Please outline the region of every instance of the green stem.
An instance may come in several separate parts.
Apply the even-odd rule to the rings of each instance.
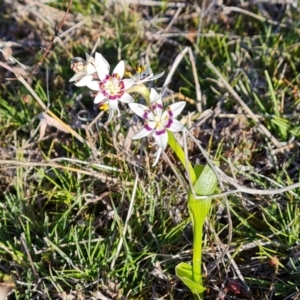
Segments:
[[[203,228],[204,222],[207,215],[210,209],[211,203],[211,199],[203,200],[198,200],[194,198],[192,193],[190,190],[188,201],[189,208],[192,222],[193,226],[193,266],[192,264],[193,270],[193,281],[202,284],[202,274],[201,270],[202,262],[202,250]],[[199,295],[195,295],[198,297],[197,299],[199,299]],[[201,294],[200,297],[201,300]]]
[[[192,182],[193,184],[196,180],[196,176],[193,168],[191,163],[188,161],[186,161],[184,152],[182,148],[174,137],[172,133],[173,132],[168,131],[168,143],[169,145],[175,153],[181,162],[183,166],[187,168]]]
[[[193,278],[194,282],[202,284],[202,274],[201,270],[202,262],[202,249],[203,229],[204,221],[210,210],[212,199],[208,199],[198,200],[194,197],[192,192],[193,191],[189,190],[188,195],[188,204],[192,223],[193,227],[193,266],[192,264],[193,272]],[[195,173],[197,177],[197,180],[194,184],[194,190],[197,195],[212,195],[217,185],[217,179],[215,175],[208,165],[204,166],[195,166]],[[203,294],[199,295],[200,299],[203,299]]]
[[[202,259],[202,249],[203,227],[205,219],[209,212],[211,204],[211,199],[196,200],[191,189],[188,190],[188,207],[193,227],[193,251],[192,280],[195,283],[202,285],[202,273],[201,269]],[[208,165],[204,167],[198,165],[193,168],[191,163],[187,161],[185,154],[182,148],[178,143],[171,132],[168,132],[168,143],[188,172],[194,187],[195,194],[203,196],[208,195],[212,195],[217,185],[217,179],[214,173]],[[191,288],[194,300],[203,299],[203,293],[199,293],[196,288]]]

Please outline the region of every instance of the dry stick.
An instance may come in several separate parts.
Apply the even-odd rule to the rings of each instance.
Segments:
[[[31,72],[30,77],[31,77],[35,74],[37,70],[41,65],[48,55],[49,54],[55,40],[56,36],[55,35],[45,50],[43,55],[42,57],[37,64],[33,71]],[[73,0],[69,0],[69,3],[67,9],[63,18],[60,23],[56,29],[57,33],[58,32],[62,29],[62,27],[66,20],[68,14],[70,10]]]
[[[210,271],[211,273],[214,268],[215,268],[224,257],[226,255],[228,258],[230,264],[235,271],[237,276],[243,284],[245,289],[246,289],[249,293],[250,289],[239,268],[234,259],[231,255],[229,249],[230,245],[231,246],[231,239],[230,242],[225,246],[224,244],[219,237],[211,224],[207,222],[211,232],[213,232],[214,235],[217,241],[217,247],[220,254],[217,260],[213,262],[214,267],[213,265]],[[222,246],[223,250],[220,250]],[[231,221],[230,214],[229,216],[229,217]],[[231,238],[231,237],[232,233],[230,236],[230,240]]]
[[[179,7],[170,22],[164,30],[163,33],[167,33],[172,27],[176,20],[180,14],[182,10],[182,9],[183,8]],[[161,32],[159,32],[160,38],[158,39],[156,47],[160,47],[163,43],[163,39],[164,40]]]
[[[93,125],[97,123],[97,122],[103,115],[103,111],[99,111],[101,112],[96,116],[97,117],[93,119],[91,123],[86,126],[86,131],[88,131],[92,129],[90,128],[94,126]]]
[[[142,0],[124,0],[122,1],[128,4],[143,6],[153,6],[170,7],[180,7],[184,8],[185,7],[190,6],[190,5],[184,2],[168,2],[160,1]]]
[[[219,115],[218,113],[218,118],[235,118],[240,114],[228,113],[220,113]],[[275,114],[257,114],[255,115],[258,119],[262,119],[264,120],[266,118],[274,118],[275,116]],[[293,114],[281,114],[282,118],[288,118],[299,119],[300,115],[299,113],[295,113]],[[247,118],[251,118],[251,116],[247,114],[242,114]],[[179,92],[178,94],[175,94],[180,96]]]
[[[96,117],[96,118],[92,120],[92,122],[85,127],[85,131],[87,136],[87,144],[88,142],[91,146],[92,145],[92,141],[91,134],[90,134],[92,126],[102,117],[103,113],[103,111],[101,111]],[[95,147],[93,147],[93,154],[96,158],[97,152],[97,151]],[[107,129],[105,125],[102,126],[106,129]]]
[[[86,165],[90,167],[98,168],[100,170],[112,171],[121,173],[121,170],[117,168],[95,163],[93,163],[86,161],[64,157],[58,157],[60,158],[51,159],[51,162],[56,162],[65,161],[70,162],[75,164],[79,164]]]
[[[250,188],[237,184],[235,180],[232,178],[226,175],[223,171],[218,168],[217,169],[220,176],[223,181],[228,183],[236,187],[237,188],[239,192],[250,194],[267,195],[271,195],[278,194],[282,193],[287,192],[293,189],[298,188],[300,187],[300,182],[298,183],[293,184],[289,186],[277,189],[267,189],[269,190],[254,189]]]
[[[188,50],[193,73],[195,85],[196,97],[196,107],[198,112],[202,113],[202,104],[201,99],[202,101],[202,96],[199,82],[198,77],[196,66],[195,59],[194,55],[190,47],[188,47]]]
[[[139,179],[138,173],[136,173],[136,176],[131,198],[130,205],[128,209],[128,211],[126,219],[123,230],[122,235],[119,241],[116,252],[113,259],[110,267],[112,268],[110,269],[114,269],[115,264],[118,257],[120,253],[122,247],[123,241],[125,237],[127,230],[129,221],[131,217],[133,210],[133,206],[135,202],[135,198],[137,190],[138,179]]]
[[[89,142],[85,140],[75,131],[68,125],[66,124],[52,112],[52,111],[48,109],[39,97],[31,87],[22,76],[21,76],[16,73],[15,74],[17,78],[27,89],[37,101],[42,108],[46,111],[47,109],[47,114],[48,114],[61,124],[63,127],[67,129],[70,134],[71,134],[81,142],[88,145],[93,152],[93,153],[97,153],[97,151]],[[0,61],[0,65],[2,65],[1,63]]]
[[[183,37],[187,39],[189,39],[193,37],[197,37],[197,33],[195,32],[182,32],[180,33],[159,33],[161,34],[155,33],[151,34],[151,38],[154,40],[160,40],[161,38],[162,37],[166,39],[174,37]],[[217,37],[221,38],[226,36],[227,37],[229,36],[224,34],[211,32],[212,33],[201,33],[200,35],[201,37],[212,38],[217,38]],[[231,39],[232,38],[240,39],[242,37],[235,35],[230,35]]]
[[[254,2],[259,3],[264,3],[276,5],[274,4],[279,4],[286,5],[284,4],[289,4],[293,5],[291,4],[296,3],[296,0],[257,0]]]
[[[164,31],[164,33],[168,32],[172,27],[176,20],[179,16],[182,10],[182,7],[179,7],[174,15],[174,16],[171,20],[169,24],[167,26]]]
[[[30,162],[26,161],[8,160],[0,160],[0,166],[3,165],[9,165],[5,168],[9,169],[13,168],[29,166],[30,167],[43,167],[56,168],[65,170],[77,173],[83,174],[97,178],[105,182],[110,182],[114,184],[120,184],[120,181],[112,177],[106,175],[102,175],[98,170],[97,172],[84,170],[72,167],[64,166],[54,163],[51,162],[51,160],[48,162]],[[132,186],[132,182],[126,182],[122,181],[122,185],[124,185],[128,187]]]
[[[213,62],[207,61],[207,65],[218,77],[220,81],[224,84],[228,91],[238,102],[242,107],[247,114],[250,115],[253,120],[258,126],[261,131],[266,135],[277,148],[280,148],[281,146],[279,142],[268,130],[263,124],[261,124],[258,118],[244,102],[236,92],[225,79],[212,63]]]
[[[189,130],[190,132],[197,127],[199,127],[209,118],[214,114],[214,111],[210,109],[205,110],[195,121],[193,125],[192,123],[192,126],[188,128],[188,132]],[[183,122],[184,118],[183,119],[182,117],[181,122]]]
[[[15,74],[17,78],[26,88],[36,100],[41,107],[52,117],[59,123],[71,134],[81,142],[87,144],[91,150],[92,150],[94,155],[98,152],[97,151],[89,142],[85,140],[75,131],[68,125],[66,124],[60,119],[52,112],[48,109],[40,98],[26,81],[23,77],[19,75],[16,71],[7,65],[7,64],[0,62],[0,66],[1,66]]]
[[[162,155],[164,159],[168,163],[171,168],[173,172],[177,178],[181,185],[185,190],[187,192],[186,182],[184,182],[182,178],[180,176],[174,165],[167,154],[164,152],[162,152]]]
[[[230,217],[230,227],[229,225],[230,231],[230,243],[227,243],[227,244],[222,254],[223,254],[225,253],[229,260],[231,265],[235,271],[238,278],[240,279],[244,286],[247,291],[250,292],[250,289],[248,285],[234,259],[231,255],[229,249],[231,245],[232,237],[232,223],[230,210],[229,203],[227,197],[226,198],[226,211],[228,215],[228,221]],[[232,174],[234,177],[234,173],[232,169],[232,165],[230,164],[229,164]],[[219,238],[219,240],[223,246],[224,245],[221,241]],[[222,255],[221,254],[221,259],[222,257]]]
[[[85,140],[75,131],[68,125],[66,124],[53,113],[49,110],[47,108],[40,98],[39,97],[23,77],[20,75],[13,69],[6,64],[1,62],[0,61],[0,66],[1,66],[15,74],[15,75],[19,81],[23,84],[36,100],[43,109],[52,117],[65,128],[71,134],[81,142],[88,145],[88,146],[92,151],[94,156],[96,156],[97,152],[96,148],[92,146],[92,144]],[[73,0],[70,0],[68,8],[65,15],[58,28],[60,30],[64,23],[66,18],[67,14],[68,13]],[[41,59],[31,74],[32,75],[46,57],[42,56],[45,57]],[[54,39],[53,39],[49,46],[48,45],[47,49],[50,48],[53,43]]]
[[[21,235],[20,239],[25,251],[31,267],[37,283],[40,279],[34,264],[30,253],[28,245],[27,245],[24,232]]]
[[[276,181],[264,175],[258,173],[249,169],[246,172],[237,168],[236,166],[232,166],[237,172],[241,171],[242,174],[248,178],[250,178],[247,175],[251,174],[249,173],[253,174],[258,177],[262,178],[271,183],[275,186],[282,187],[283,185]],[[296,192],[290,191],[291,195],[295,195],[293,196],[298,197],[298,194]]]
[[[234,248],[229,251],[231,252],[235,252],[237,248],[239,249],[239,253],[240,252],[254,248],[260,245],[261,246],[267,245],[273,243],[270,239],[274,237],[284,233],[285,232],[295,223],[297,219],[294,219],[281,230],[273,234],[269,235],[262,239],[237,247]],[[268,240],[270,241],[265,241]]]
[[[190,47],[186,47],[178,54],[173,64],[172,65],[171,69],[168,74],[163,85],[162,89],[164,89],[171,81],[173,75],[176,69],[186,53],[188,52],[188,48]]]
[[[221,169],[215,166],[210,165],[214,171],[218,173],[220,179],[225,183],[232,185],[237,189],[209,196],[196,196],[195,198],[200,200],[201,199],[214,198],[218,197],[222,197],[226,195],[233,194],[239,192],[255,195],[269,195],[280,194],[300,187],[300,182],[282,188],[276,189],[270,189],[266,190],[249,188],[245,186],[237,184],[235,180],[231,177],[226,175]],[[199,141],[192,135],[187,131],[187,132],[192,139],[199,148],[203,149],[203,153],[206,153],[205,152]]]
[[[86,21],[87,23],[87,19],[83,19],[85,20],[82,20],[79,22],[75,24],[71,27],[64,31],[63,33],[59,34],[60,39],[61,38],[65,37],[69,37],[72,31],[76,30],[74,29],[79,29],[81,27],[85,24]]]
[[[286,28],[295,30],[298,34],[300,31],[298,28],[295,28],[286,24],[266,18],[267,17],[260,16],[256,14],[241,8],[233,6],[230,7],[226,6],[223,5],[223,12],[226,14],[228,14],[232,12],[236,12],[244,14],[254,18],[262,22],[266,22],[272,25],[278,26],[282,28]]]

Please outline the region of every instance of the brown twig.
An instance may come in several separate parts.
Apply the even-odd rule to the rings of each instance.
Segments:
[[[280,148],[281,148],[281,144],[261,122],[259,119],[251,110],[247,105],[236,92],[226,80],[213,64],[211,61],[207,61],[206,64],[216,75],[226,88],[228,91],[235,99],[240,105],[243,109],[251,118],[257,125],[261,132],[263,132],[268,139],[272,142],[275,147]]]
[[[55,30],[55,35],[45,50],[43,55],[41,59],[39,60],[34,69],[31,73],[30,75],[30,79],[35,73],[36,75],[37,70],[42,64],[44,60],[45,60],[53,46],[54,41],[56,37],[57,35],[58,37],[58,33],[62,28],[62,27],[66,20],[72,4],[73,0],[69,0],[68,6],[64,16],[61,21],[57,28]]]

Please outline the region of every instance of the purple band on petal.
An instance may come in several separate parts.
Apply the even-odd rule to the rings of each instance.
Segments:
[[[119,74],[115,73],[111,75],[113,76],[111,77],[113,77],[120,80],[120,78]]]
[[[145,119],[148,119],[149,111],[144,111],[143,116],[141,116]]]
[[[163,109],[163,108],[162,104],[158,103],[156,103],[152,105],[152,109],[155,110],[156,108]]]
[[[156,130],[156,135],[158,135],[158,136],[163,134],[167,131],[164,129],[160,130]]]
[[[124,90],[124,88],[125,86],[123,81],[121,81],[120,80],[119,85],[120,90]]]
[[[173,119],[171,118],[169,118],[167,124],[163,126],[167,127],[165,128],[170,128],[173,122]]]
[[[121,92],[111,95],[108,94],[107,97],[111,100],[117,100],[121,98],[123,96],[124,92],[123,91],[119,91]]]
[[[144,128],[148,131],[152,131],[154,129],[152,128],[146,123],[145,122]]]
[[[168,113],[170,117],[173,117],[173,113],[171,109],[170,108],[166,109],[168,110]]]

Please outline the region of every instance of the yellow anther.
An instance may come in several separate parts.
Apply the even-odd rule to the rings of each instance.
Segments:
[[[144,72],[145,70],[146,72],[147,66],[145,65],[141,66],[139,65],[135,67],[136,72],[140,74]]]
[[[109,110],[109,106],[108,103],[106,103],[104,104],[99,107],[100,109],[101,110],[105,111]]]

